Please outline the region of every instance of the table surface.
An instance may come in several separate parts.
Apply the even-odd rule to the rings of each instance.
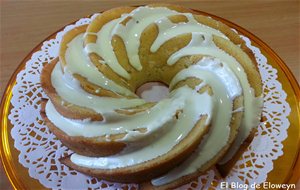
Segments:
[[[0,96],[2,97],[6,85],[11,75],[25,56],[39,43],[49,35],[65,25],[79,18],[114,7],[125,5],[136,5],[152,3],[155,1],[135,1],[123,0],[113,1],[109,0],[95,1],[71,1],[28,1],[24,2],[20,1],[6,1],[1,1],[0,10],[1,14],[0,37],[1,44],[0,49],[1,56],[0,69]],[[300,79],[300,37],[300,1],[234,1],[200,2],[195,0],[193,1],[168,1],[173,3],[200,10],[211,13],[229,20],[241,26],[254,34],[266,43],[283,59],[294,75],[299,83]],[[12,189],[6,177],[0,163],[0,189]]]

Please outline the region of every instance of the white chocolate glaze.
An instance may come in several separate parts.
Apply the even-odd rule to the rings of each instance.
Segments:
[[[112,36],[111,31],[112,33],[113,28],[120,19],[116,19],[110,22],[109,22],[103,26],[101,30],[97,33],[97,39],[96,43],[92,43],[88,44],[85,46],[85,50],[87,54],[91,53],[95,53],[100,56],[101,56],[102,59],[100,63],[105,64],[106,64],[115,72],[121,76],[127,79],[131,78],[130,77],[129,73],[120,65],[114,52],[113,49],[111,42]]]
[[[213,98],[206,93],[200,94],[191,89],[187,87],[183,87],[175,91],[173,91],[170,98],[173,99],[177,97],[182,97],[184,100],[184,105],[182,114],[180,114],[178,119],[175,123],[171,123],[171,126],[164,126],[168,128],[168,130],[165,134],[161,136],[156,140],[151,143],[151,146],[146,146],[140,149],[125,154],[115,155],[107,157],[88,157],[76,154],[72,154],[71,161],[77,165],[91,168],[95,168],[110,169],[124,167],[133,165],[148,161],[153,159],[168,152],[185,137],[186,137],[189,131],[194,127],[196,123],[201,117],[201,115],[208,115],[206,122],[207,125],[210,121],[212,115],[213,103]]]
[[[174,65],[180,58],[185,56],[188,55],[195,55],[199,54],[204,55],[208,55],[212,56],[212,54],[214,54],[217,48],[213,43],[212,40],[212,35],[209,35],[197,32],[192,32],[192,38],[188,45],[187,46],[172,54],[169,58],[167,62],[168,65]]]
[[[113,48],[111,42],[114,35],[121,37],[125,45],[129,60],[131,65],[137,70],[141,70],[142,68],[139,58],[138,53],[140,42],[139,40],[142,32],[148,25],[152,23],[156,20],[164,16],[172,15],[178,12],[165,8],[159,7],[155,8],[145,7],[141,7],[134,10],[128,14],[124,14],[119,18],[105,24],[97,34],[97,39],[96,43],[87,44],[85,49],[89,53],[95,52],[104,59],[105,63],[109,65],[116,73],[125,78],[129,80],[130,76],[120,65],[114,53]],[[125,24],[127,25],[119,24],[123,21],[128,17],[132,18]]]
[[[140,43],[140,37],[145,28],[161,17],[178,14],[178,12],[162,7],[150,8],[152,7],[139,7],[128,14],[122,15],[122,17],[118,24],[115,27],[111,34],[120,36],[123,40],[126,47],[127,52],[129,60],[132,66],[138,70],[141,70],[142,68],[138,54]],[[131,18],[126,24],[125,26],[119,23],[123,21],[129,17]]]
[[[184,87],[175,90],[170,94],[170,98],[177,97],[185,97],[185,103],[182,114],[178,120],[171,129],[168,130],[167,134],[151,144],[151,146],[147,146],[144,148],[127,154],[101,158],[92,158],[75,154],[71,156],[71,161],[80,166],[95,168],[110,169],[128,166],[136,164],[150,160],[171,150],[179,141],[174,144],[174,139],[183,138],[188,134],[183,132],[187,127],[189,132],[193,126],[191,121],[196,122],[200,115],[204,115],[205,114],[212,118],[212,130],[209,136],[213,136],[213,138],[206,138],[206,143],[204,143],[202,150],[203,156],[199,158],[200,165],[205,163],[215,155],[215,151],[221,150],[227,143],[227,139],[229,138],[230,130],[229,126],[231,118],[231,112],[225,110],[232,110],[232,102],[235,97],[241,95],[241,90],[238,81],[229,69],[224,66],[222,67],[220,62],[212,58],[205,58],[197,64],[180,72],[176,75],[171,83],[171,86],[179,81],[183,80],[190,76],[196,77],[205,80],[201,83],[209,84],[213,88],[213,92],[217,93],[211,97],[206,94],[199,94],[194,90]],[[212,108],[215,110],[213,114],[206,110]],[[225,80],[227,81],[227,85],[223,86],[221,81]],[[234,86],[232,85],[237,85],[234,89],[228,90]],[[186,126],[185,129],[180,128],[179,126]],[[181,173],[177,173],[178,177],[182,176]],[[213,103],[215,105],[208,105]]]
[[[198,32],[204,35],[209,35],[211,36],[212,34],[218,36],[228,39],[224,34],[219,31],[215,29],[202,24],[197,21],[192,14],[188,13],[182,13],[177,15],[183,15],[187,18],[188,22],[172,23],[169,19],[165,17],[160,19],[155,22],[159,29],[159,33],[157,37],[151,47],[151,52],[156,52],[159,48],[164,43],[172,38],[182,34],[194,32]]]
[[[55,89],[58,95],[64,100],[72,104],[80,106],[91,109],[98,113],[102,114],[111,112],[115,110],[115,109],[126,108],[132,107],[144,104],[145,102],[144,100],[140,99],[113,98],[107,97],[101,97],[93,95],[88,93],[82,89],[79,83],[70,73],[66,72],[62,73],[59,63],[58,65],[57,63],[51,75],[51,79],[52,85]]]
[[[229,66],[229,67],[237,77],[239,80],[243,89],[244,103],[244,114],[239,132],[237,137],[234,142],[232,147],[227,155],[225,155],[224,160],[220,163],[224,163],[231,159],[240,146],[249,135],[253,128],[257,127],[259,123],[261,115],[263,100],[262,102],[262,97],[255,97],[253,90],[250,86],[248,81],[247,76],[242,66],[233,57],[222,50],[216,46],[212,40],[212,36],[203,35],[203,34],[194,32],[196,33],[192,33],[192,38],[189,44],[185,47],[171,55],[168,61],[170,65],[174,64],[182,57],[189,55],[195,55],[199,54],[212,56],[218,58],[223,62]]]
[[[209,84],[213,90],[215,102],[215,111],[214,116],[212,119],[211,129],[196,151],[189,158],[176,168],[170,171],[166,174],[156,179],[152,180],[152,184],[156,186],[163,185],[168,183],[181,177],[197,171],[216,155],[228,142],[230,131],[229,127],[231,119],[232,113],[227,110],[232,110],[233,101],[237,96],[241,95],[241,89],[238,80],[226,65],[221,63],[217,58],[204,58],[195,65],[191,66],[187,69],[180,71],[174,78],[171,83],[171,86],[182,80],[186,79],[188,77],[192,77],[203,78],[205,83]]]
[[[88,121],[84,122],[81,120],[75,120],[66,118],[61,116],[55,109],[50,100],[46,107],[47,116],[51,121],[56,126],[70,136],[96,137],[99,136],[124,133],[133,132],[137,129],[147,129],[147,133],[142,133],[138,131],[134,134],[132,133],[130,138],[128,134],[127,136],[120,140],[125,140],[138,138],[138,136],[146,136],[147,134],[157,130],[172,119],[176,112],[184,107],[184,98],[175,96],[177,97],[169,99],[165,99],[161,101],[153,107],[146,112],[144,112],[130,116],[123,115],[116,113],[111,113],[110,117],[105,122],[101,121],[96,121],[92,122]],[[116,120],[110,119],[112,118],[119,118]]]
[[[227,89],[220,92],[224,92],[221,94],[226,94],[227,92],[227,96],[232,100],[233,100],[238,96],[242,94],[242,90],[240,86],[239,81],[233,73],[228,67],[227,65],[222,63],[218,58],[208,57],[204,57],[196,64],[191,66],[187,69],[180,72],[173,78],[170,84],[171,89],[177,82],[187,79],[189,77],[194,77],[205,80],[210,77],[207,73],[213,73],[214,77],[218,77],[214,83],[214,85],[220,85],[220,84]],[[211,82],[207,84],[212,84],[212,82]]]
[[[98,70],[90,60],[86,54],[85,53],[83,47],[83,35],[85,34],[81,34],[77,36],[67,45],[68,47],[65,54],[66,64],[65,70],[74,74],[78,74],[86,78],[88,81],[100,86],[104,88],[120,94],[135,96],[136,95],[126,88],[120,86],[115,83],[107,78],[100,72]]]

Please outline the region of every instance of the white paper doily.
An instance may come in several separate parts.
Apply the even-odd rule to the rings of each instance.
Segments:
[[[31,59],[27,61],[25,69],[17,75],[17,82],[13,89],[13,95],[11,101],[13,107],[9,115],[9,119],[13,126],[11,133],[14,140],[14,147],[20,151],[19,161],[23,166],[27,168],[31,177],[37,179],[43,185],[48,188],[57,189],[120,189],[128,185],[112,183],[86,176],[71,169],[61,164],[58,159],[70,151],[60,143],[44,124],[40,115],[40,105],[41,97],[46,97],[40,86],[40,73],[44,64],[48,63],[58,55],[59,44],[63,35],[69,30],[77,26],[90,23],[91,18],[82,18],[74,24],[66,26],[63,31],[60,31],[55,38],[44,42],[40,50],[33,53]],[[287,130],[290,124],[287,118],[290,112],[290,107],[286,100],[286,94],[283,90],[281,84],[277,79],[277,70],[267,63],[266,57],[262,54],[258,48],[251,45],[251,41],[246,37],[242,36],[248,46],[253,52],[259,64],[259,69],[263,80],[264,96],[263,119],[251,144],[243,155],[243,159],[239,160],[225,180],[228,182],[238,182],[241,184],[246,184],[261,183],[265,181],[268,173],[273,169],[273,161],[283,154],[282,149],[283,147],[282,142],[287,136]],[[182,187],[182,189],[188,188],[193,189],[205,189],[209,188],[211,183],[217,181],[214,170],[210,170],[204,175],[200,176],[197,183],[193,182]],[[138,189],[137,185],[133,184],[128,186],[128,189]]]

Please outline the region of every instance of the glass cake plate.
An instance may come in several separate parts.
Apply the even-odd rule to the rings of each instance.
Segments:
[[[77,26],[89,23],[93,15],[72,23],[52,34],[32,50],[20,64],[12,76],[8,84],[1,103],[0,112],[1,124],[0,152],[5,171],[12,185],[16,189],[113,189],[117,188],[124,189],[138,189],[137,184],[117,184],[96,179],[77,172],[59,163],[58,158],[67,153],[71,152],[65,147],[48,131],[39,114],[41,97],[46,97],[40,86],[39,79],[41,68],[58,55],[59,42],[65,32]],[[219,17],[200,11],[196,12],[210,16],[225,23],[237,32],[245,41],[248,47],[253,51],[259,64],[259,69],[262,77],[264,89],[264,107],[262,120],[255,137],[252,142],[225,179],[220,179],[213,170],[207,172],[194,181],[180,188],[202,189],[219,189],[219,181],[236,182],[243,184],[248,184],[268,182],[272,184],[296,183],[300,175],[296,168],[300,168],[299,150],[300,142],[300,104],[300,94],[299,85],[289,69],[276,53],[266,44],[254,35],[236,24]]]

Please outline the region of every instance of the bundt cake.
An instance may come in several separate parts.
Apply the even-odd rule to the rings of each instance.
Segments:
[[[151,180],[151,186],[157,188],[172,188],[188,182],[216,164],[226,164],[234,155],[245,140],[249,137],[260,121],[262,104],[262,83],[254,57],[236,32],[224,24],[211,18],[179,6],[163,4],[152,4],[147,6],[114,8],[96,16],[90,24],[77,27],[67,32],[62,38],[58,57],[49,64],[45,65],[41,75],[41,85],[49,98],[43,100],[41,114],[46,124],[61,142],[75,152],[59,161],[82,173],[115,182],[140,183]],[[142,85],[156,80],[167,85],[169,89],[169,96],[157,102],[148,102],[136,95],[136,90]]]

